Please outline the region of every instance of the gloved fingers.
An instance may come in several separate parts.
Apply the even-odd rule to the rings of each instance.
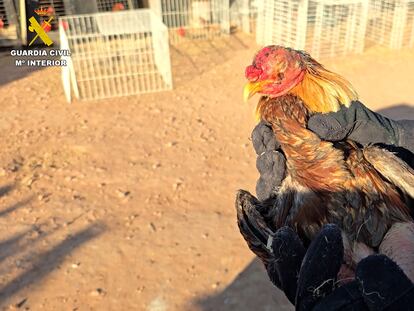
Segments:
[[[276,232],[271,238],[272,240],[273,260],[271,260],[266,268],[270,279],[276,286],[283,290],[285,294],[291,303],[295,305],[295,297],[297,289],[297,281],[302,261],[306,251],[300,239],[294,230],[288,227],[282,227],[276,231]]]
[[[338,141],[346,139],[350,139],[364,145],[379,143],[391,146],[398,146],[414,152],[413,142],[414,124],[413,120],[394,121],[378,113],[372,111],[368,108],[358,101],[353,101],[349,108],[342,106],[338,112],[333,112],[325,114],[316,114],[310,117],[308,121],[308,128],[317,134],[320,138],[330,141]]]
[[[352,123],[341,125],[335,117],[335,114],[331,113],[329,114],[318,114],[311,117],[308,121],[308,128],[319,136],[321,139],[334,142],[349,139],[359,143],[364,146],[366,145],[378,143],[387,142],[388,144],[397,142],[390,136],[388,131],[378,124],[369,120],[357,120]]]
[[[285,165],[286,159],[284,155],[279,151],[266,151],[266,152],[258,156],[256,162],[256,167],[259,172],[262,176],[267,175],[284,175],[285,171]]]
[[[257,124],[252,133],[252,143],[257,155],[259,155],[267,151],[271,151],[279,149],[281,145],[277,141],[274,134],[270,124],[262,120],[262,121]]]
[[[414,285],[399,267],[398,265],[385,255],[371,255],[360,261],[356,270],[356,278],[360,284],[360,289],[366,304],[370,310],[412,310],[414,307]]]
[[[352,128],[352,125],[342,126],[339,121],[335,117],[335,113],[329,113],[327,114],[316,114],[310,117],[307,124],[308,128],[309,129],[318,135],[321,139],[329,141],[340,141],[345,139],[348,135]]]
[[[272,252],[271,244],[268,244],[269,239],[274,233],[268,226],[262,215],[259,213],[261,203],[252,195],[248,192],[243,190],[239,190],[236,196],[236,206],[238,227],[241,233],[251,250],[262,260],[265,265],[270,261],[273,255]]]
[[[277,190],[285,177],[286,173],[286,161],[285,157],[281,152],[277,151],[267,151],[261,155],[257,156],[256,166],[260,174],[259,178],[256,185],[256,193],[259,200],[262,201],[275,196]]]
[[[345,311],[350,310],[348,311],[354,310],[367,311],[369,310],[366,305],[362,295],[359,289],[359,283],[355,280],[339,287],[326,297],[319,302],[317,304],[311,311],[324,311],[328,310],[333,311],[338,310]]]
[[[341,231],[337,225],[329,224],[324,226],[310,245],[303,261],[298,280],[298,286],[296,298],[296,310],[311,310],[319,300],[332,292],[335,287],[337,275],[343,261],[344,249]]]

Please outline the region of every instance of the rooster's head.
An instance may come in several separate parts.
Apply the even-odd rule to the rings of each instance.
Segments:
[[[348,106],[352,101],[357,99],[357,94],[353,89],[351,84],[342,77],[326,69],[309,55],[305,52],[292,49],[280,46],[273,45],[262,48],[254,57],[253,63],[246,68],[245,75],[249,82],[246,85],[244,89],[244,96],[245,100],[257,93],[271,97],[278,97],[289,93],[300,97],[310,112],[318,112],[325,113],[339,110],[341,104]]]

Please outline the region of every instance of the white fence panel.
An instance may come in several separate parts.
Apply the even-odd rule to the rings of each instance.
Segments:
[[[130,0],[96,0],[99,13],[100,12],[111,11],[122,10],[126,9],[126,10],[135,8],[134,1]]]
[[[64,33],[67,39],[73,65],[73,73],[71,77],[75,77],[80,99],[96,99],[137,94],[172,89],[171,70],[167,28],[151,10],[131,10],[126,11],[61,17],[61,25],[65,25]]]
[[[367,31],[367,39],[369,43],[380,44],[391,48],[398,49],[404,47],[414,47],[414,0],[370,0],[370,6],[369,17]]]
[[[231,28],[239,29],[246,33],[254,33],[256,28],[256,23],[259,3],[261,0],[234,0],[230,2],[230,20]]]
[[[311,53],[314,57],[321,58],[354,53],[362,52],[364,47],[366,24],[368,9],[368,4],[367,0],[263,0],[259,8],[256,39],[258,44],[264,45],[273,44],[278,44],[287,46],[298,49],[303,49]]]
[[[184,41],[200,39],[210,39],[225,34],[229,34],[230,30],[229,0],[149,0],[150,8],[160,16],[163,22],[169,28],[169,35],[171,43],[178,43]]]

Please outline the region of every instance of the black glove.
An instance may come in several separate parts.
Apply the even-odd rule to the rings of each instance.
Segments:
[[[256,185],[256,190],[257,198],[262,201],[271,197],[274,196],[283,179],[285,178],[285,167],[286,157],[277,149],[280,149],[280,145],[276,140],[270,124],[262,120],[254,129],[252,133],[252,142],[257,155],[256,166],[260,175]]]
[[[297,279],[302,261],[305,254],[305,249],[297,235],[289,228],[281,228],[275,232],[268,224],[265,216],[272,204],[270,200],[261,202],[246,191],[240,190],[237,195],[236,204],[237,216],[237,220],[240,231],[247,243],[250,249],[260,258],[264,265],[273,284],[279,288],[284,292],[291,303],[295,304],[295,297],[297,289]]]
[[[315,304],[314,296],[319,298],[324,296],[332,291],[331,287],[335,284],[336,276],[343,260],[343,249],[341,233],[338,227],[334,225],[325,225],[317,238],[315,238],[309,247],[307,252],[297,234],[290,227],[283,227],[274,232],[274,228],[270,227],[266,218],[266,214],[272,204],[270,201],[260,202],[248,192],[240,190],[237,195],[237,219],[239,228],[250,249],[261,259],[273,284],[283,291],[291,303],[297,306],[303,306],[300,310],[308,310],[308,306]],[[307,265],[318,265],[319,269],[303,269]],[[313,288],[318,290],[311,295],[307,292],[307,288]],[[322,282],[328,279],[332,280],[321,286]],[[313,254],[318,254],[317,258]]]
[[[370,110],[358,101],[354,101],[349,108],[343,107],[337,113],[317,114],[311,117],[308,122],[308,128],[314,132],[324,140],[335,141],[350,139],[363,145],[372,144],[380,144],[384,147],[395,153],[412,167],[414,167],[414,120],[407,120],[395,121],[387,118]],[[271,128],[266,122],[262,121],[255,128],[252,133],[252,140],[254,148],[257,154],[257,166],[260,176],[257,182],[256,189],[257,196],[260,200],[264,200],[273,197],[285,176],[285,156],[279,151],[280,145],[276,140]]]
[[[277,287],[283,290],[290,302],[295,305],[297,310],[414,310],[414,285],[394,261],[383,255],[373,255],[361,260],[357,267],[355,280],[339,287],[337,277],[343,258],[344,249],[340,229],[335,225],[330,224],[323,226],[320,232],[311,243],[306,252],[296,232],[287,227],[280,228],[275,232],[267,225],[265,216],[267,209],[266,203],[260,202],[248,193],[244,191],[239,191],[237,201],[241,204],[236,207],[239,228],[251,250],[258,255],[264,264],[270,279]]]
[[[414,310],[414,285],[403,272],[398,265],[385,255],[372,255],[363,259],[358,263],[354,280],[341,286],[335,285],[338,281],[336,279],[342,259],[338,254],[343,254],[343,247],[340,229],[334,225],[328,225],[323,227],[320,233],[312,242],[306,254],[299,274],[298,287],[296,298],[296,309],[320,311],[327,310]]]
[[[332,141],[339,141],[347,138],[356,141],[363,145],[375,143],[398,146],[406,149],[414,153],[414,120],[408,120],[394,121],[372,111],[358,101],[354,101],[348,109],[344,105],[337,113],[317,114],[311,117],[308,121],[308,127],[320,137],[325,140]]]

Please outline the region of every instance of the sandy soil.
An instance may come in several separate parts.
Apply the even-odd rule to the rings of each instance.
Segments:
[[[242,104],[243,71],[257,49],[246,36],[232,38],[171,50],[176,83],[174,91],[100,101],[65,103],[59,69],[51,68],[31,72],[14,66],[7,52],[0,57],[0,149],[0,309],[9,310],[293,310],[284,296],[270,285],[260,264],[256,261],[239,234],[235,220],[234,195],[238,187],[254,191],[256,177],[255,157],[249,138],[254,123],[253,112],[254,99],[250,104]],[[413,93],[414,51],[390,51],[373,48],[363,55],[337,59],[325,62],[331,69],[341,73],[352,81],[368,106],[396,118],[414,118]]]

